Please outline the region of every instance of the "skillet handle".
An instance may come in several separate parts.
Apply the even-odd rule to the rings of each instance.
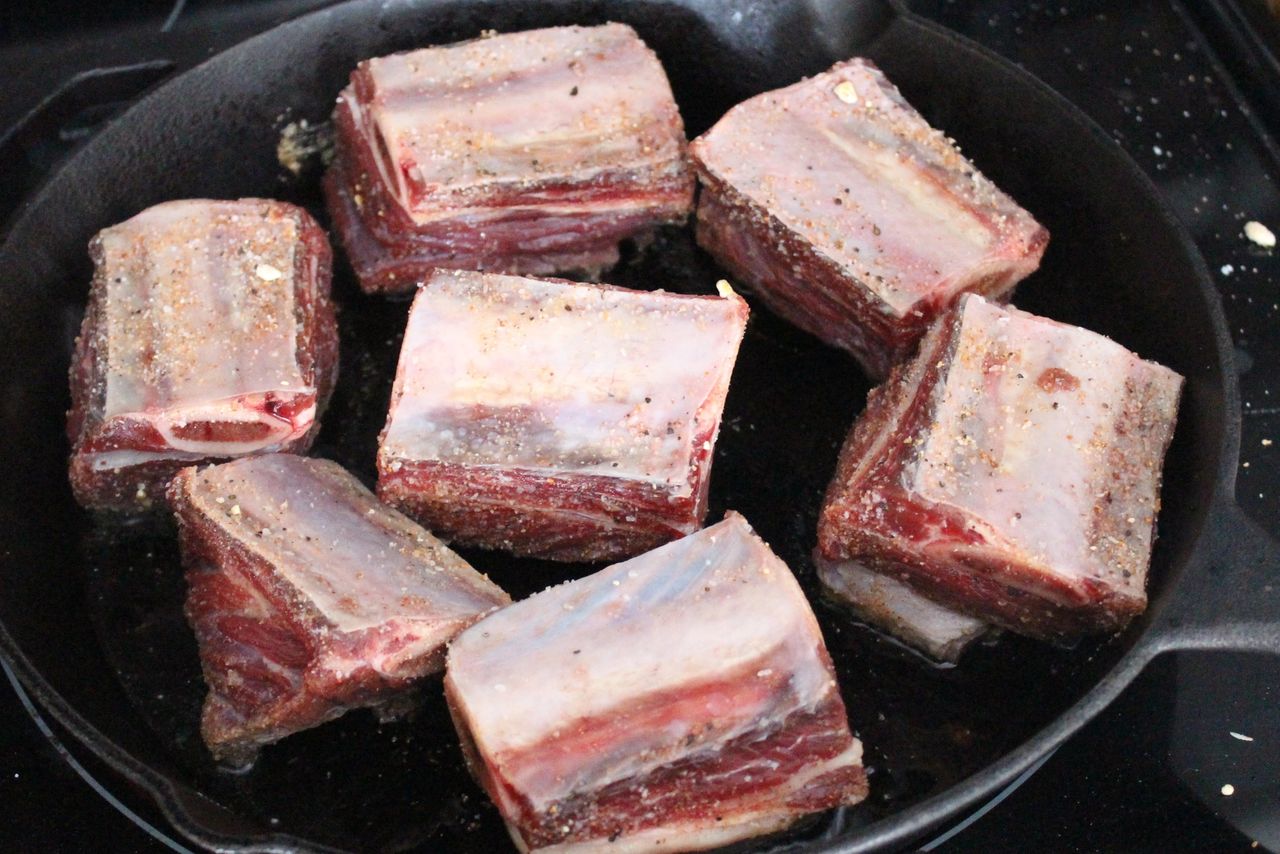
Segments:
[[[1246,515],[1233,501],[1223,501],[1209,519],[1211,534],[1203,558],[1192,563],[1153,625],[1153,632],[1161,649],[1176,650],[1213,649],[1280,654],[1280,543]]]

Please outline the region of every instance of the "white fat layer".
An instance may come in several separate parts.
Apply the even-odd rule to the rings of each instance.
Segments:
[[[644,480],[662,486],[674,494],[686,494],[695,441],[712,441],[745,322],[745,308],[740,298],[706,299],[474,273],[440,272],[419,291],[410,314],[381,452],[383,459],[431,460],[468,465],[588,474]]]
[[[1018,271],[1016,279],[1036,268],[1021,245],[1038,228],[1029,215],[993,186],[906,102],[877,69],[857,59],[791,86],[749,99],[730,110],[718,124],[694,143],[695,154],[707,170],[736,189],[853,276],[893,315],[904,316],[926,297],[938,303],[989,274]]]
[[[379,168],[410,216],[421,225],[437,218],[439,203],[433,191],[460,192],[516,179],[541,180],[572,177],[575,183],[619,164],[640,169],[681,158],[680,137],[671,127],[679,121],[670,87],[658,60],[628,26],[613,24],[597,27],[562,27],[506,34],[451,46],[428,48],[369,60],[366,66],[374,91],[367,108],[346,97],[371,144],[374,128],[382,134],[395,174],[391,176],[379,156]],[[426,190],[423,204],[410,204],[409,180]]]
[[[451,634],[481,614],[508,600],[504,593],[426,531],[381,503],[352,476],[332,462],[281,454],[246,458],[199,471],[187,488],[193,506],[221,526],[225,532],[268,563],[274,576],[285,582],[339,632],[352,632],[399,625],[417,639],[409,647],[377,651],[370,663],[387,669],[447,640]]]
[[[917,464],[903,475],[906,486],[925,500],[960,512],[989,542],[998,542],[1049,574],[1068,580],[1105,577],[1114,587],[1143,591],[1153,509],[1155,477],[1149,478],[1145,518],[1133,520],[1141,568],[1126,579],[1107,565],[1095,548],[1091,531],[1102,500],[1100,475],[1116,464],[1108,452],[1123,443],[1115,428],[1127,408],[1137,405],[1125,387],[1128,380],[1172,388],[1175,400],[1180,377],[1139,357],[1097,333],[994,305],[970,294],[963,299],[953,355],[943,379],[944,389],[931,416],[932,427],[921,439]]]
[[[193,200],[160,204],[99,233],[102,260],[99,273],[106,285],[102,308],[105,317],[106,387],[103,418],[159,411],[270,391],[286,396],[307,391],[296,358],[295,256],[301,239],[295,218],[265,211],[262,203]]]
[[[202,453],[187,453],[167,451],[150,452],[131,450],[101,452],[90,455],[90,464],[95,471],[114,471],[156,461],[199,461],[207,456]]]
[[[820,579],[835,596],[852,607],[859,616],[867,622],[940,661],[955,662],[966,648],[990,628],[986,623],[937,603],[895,578],[869,569],[856,561],[829,561],[818,558],[817,565]]]
[[[710,683],[752,665],[761,690],[728,708],[714,702],[704,709],[673,709],[670,720],[656,730],[626,732],[624,750],[615,744],[590,757],[553,755],[553,750],[531,753],[529,761],[503,764],[500,773],[537,807],[544,807],[588,784],[593,788],[641,774],[671,761],[671,745],[712,748],[715,744],[782,719],[797,709],[812,710],[837,687],[821,655],[822,639],[812,611],[790,571],[751,530],[743,518],[731,512],[723,522],[580,580],[554,587],[490,616],[460,636],[451,647],[449,672],[454,698],[482,755],[502,764],[502,755],[554,741],[576,721],[601,716],[650,696]],[[785,679],[788,699],[780,699],[773,688]]]

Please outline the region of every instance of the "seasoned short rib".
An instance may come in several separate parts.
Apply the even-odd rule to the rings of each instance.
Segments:
[[[1146,607],[1145,587],[1158,507],[1161,466],[1174,428],[1182,377],[1097,334],[968,295],[926,335],[916,360],[902,365],[874,392],[844,446],[818,524],[820,556],[829,561],[851,561],[896,578],[939,603],[1018,633],[1065,642],[1086,633],[1117,630]]]
[[[272,451],[306,451],[318,427],[317,417],[335,382],[338,345],[334,313],[329,297],[331,254],[324,232],[303,209],[276,201],[246,199],[237,201],[186,200],[160,204],[98,234],[89,245],[96,270],[70,373],[72,403],[67,429],[73,448],[69,475],[77,499],[87,507],[129,512],[149,509],[162,502],[166,484],[178,469],[198,462]]]
[[[702,186],[697,211],[697,240],[727,269],[750,286],[775,313],[830,344],[850,351],[873,378],[883,378],[894,363],[908,356],[927,327],[963,291],[1003,298],[1038,265],[1049,235],[1033,218],[985,178],[942,133],[931,128],[871,62],[856,58],[786,88],[762,94],[737,105],[690,147]]]
[[[189,587],[186,614],[197,636],[208,693],[202,719],[202,737],[215,757],[240,765],[252,760],[261,746],[363,706],[386,707],[400,700],[414,681],[443,667],[445,643],[482,615],[509,602],[505,593],[419,526],[378,502],[355,478],[333,462],[278,454],[252,457],[216,466],[183,469],[170,484]]]
[[[417,294],[411,309],[378,458],[378,495],[440,535],[458,542],[560,560],[605,560],[630,556],[698,529],[705,514],[712,457],[730,377],[748,313],[745,301],[728,291],[725,297],[635,291],[616,287],[458,271],[438,271]]]
[[[357,67],[336,105],[337,157],[325,181],[329,210],[365,291],[409,291],[435,267],[532,274],[574,270],[598,271],[618,260],[618,243],[665,223],[683,223],[692,205],[694,178],[687,161],[683,124],[660,61],[629,26],[610,24],[594,27],[560,27],[508,34],[367,60]]]
[[[723,522],[590,576],[549,589],[481,621],[454,640],[448,658],[446,692],[472,771],[497,805],[522,851],[696,851],[782,828],[805,814],[860,801],[868,790],[859,741],[852,736],[827,650],[812,612],[792,574],[737,514],[729,513]]]

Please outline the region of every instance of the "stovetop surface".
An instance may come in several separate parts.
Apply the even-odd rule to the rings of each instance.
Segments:
[[[1280,511],[1280,262],[1243,238],[1243,223],[1256,219],[1279,231],[1280,115],[1271,97],[1280,87],[1268,62],[1265,26],[1251,43],[1241,22],[1257,21],[1264,0],[1174,0],[1019,2],[1004,0],[915,0],[913,9],[986,45],[1037,75],[1087,112],[1144,168],[1193,234],[1220,288],[1236,348],[1244,417],[1237,499],[1246,512],[1274,534]],[[1234,653],[1180,653],[1160,658],[1106,711],[1004,797],[931,843],[936,851],[1280,851],[1280,658]],[[327,4],[321,0],[177,3],[130,0],[110,6],[51,0],[38,7],[0,9],[0,68],[11,69],[0,111],[0,137],[31,109],[53,97],[38,134],[0,165],[0,222],[58,159],[149,84],[279,22]],[[164,851],[174,835],[143,794],[131,789],[45,719],[34,721],[16,693],[0,683],[0,849],[20,851]],[[61,88],[78,70],[147,63],[126,76]]]

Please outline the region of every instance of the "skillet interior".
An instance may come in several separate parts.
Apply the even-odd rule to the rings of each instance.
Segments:
[[[202,689],[193,642],[179,613],[183,589],[172,538],[149,529],[95,524],[74,505],[65,482],[65,372],[90,273],[84,245],[95,231],[165,198],[273,195],[320,210],[314,166],[295,179],[279,167],[274,153],[283,123],[324,119],[351,66],[362,57],[498,31],[573,22],[628,21],[658,51],[668,69],[691,137],[737,101],[859,53],[873,57],[931,122],[946,129],[987,174],[1033,212],[1054,234],[1043,267],[1018,293],[1019,306],[1100,331],[1188,376],[1188,390],[1166,473],[1165,502],[1154,565],[1152,614],[1158,613],[1198,541],[1228,431],[1217,315],[1195,255],[1140,175],[1111,142],[1037,86],[956,40],[874,3],[454,2],[413,4],[353,4],[313,15],[240,46],[156,92],[93,140],[20,212],[0,253],[0,349],[7,369],[0,381],[3,471],[11,478],[0,509],[0,621],[26,675],[40,674],[45,699],[80,732],[86,723],[117,749],[180,788],[198,790],[231,812],[189,799],[164,801],[184,831],[204,840],[262,842],[283,833],[312,844],[389,850],[502,850],[506,842],[495,812],[466,776],[439,695],[416,721],[380,727],[362,712],[274,747],[246,776],[221,773],[207,760],[196,731]],[[950,789],[1039,732],[1084,695],[1143,635],[1148,617],[1122,635],[1068,653],[1010,637],[992,649],[977,649],[955,671],[936,670],[820,604],[817,611],[838,666],[853,725],[867,744],[873,789],[866,806],[807,824],[793,838],[849,838],[876,821]],[[713,520],[728,506],[745,513],[817,597],[809,557],[815,513],[840,440],[869,387],[851,361],[756,310],[735,375],[712,484]],[[343,329],[343,377],[316,450],[369,478],[407,304],[364,298],[340,264],[336,281]],[[630,258],[607,280],[631,286],[706,291],[720,274],[682,230],[672,229],[649,251]],[[467,557],[518,596],[585,571],[470,552]]]

